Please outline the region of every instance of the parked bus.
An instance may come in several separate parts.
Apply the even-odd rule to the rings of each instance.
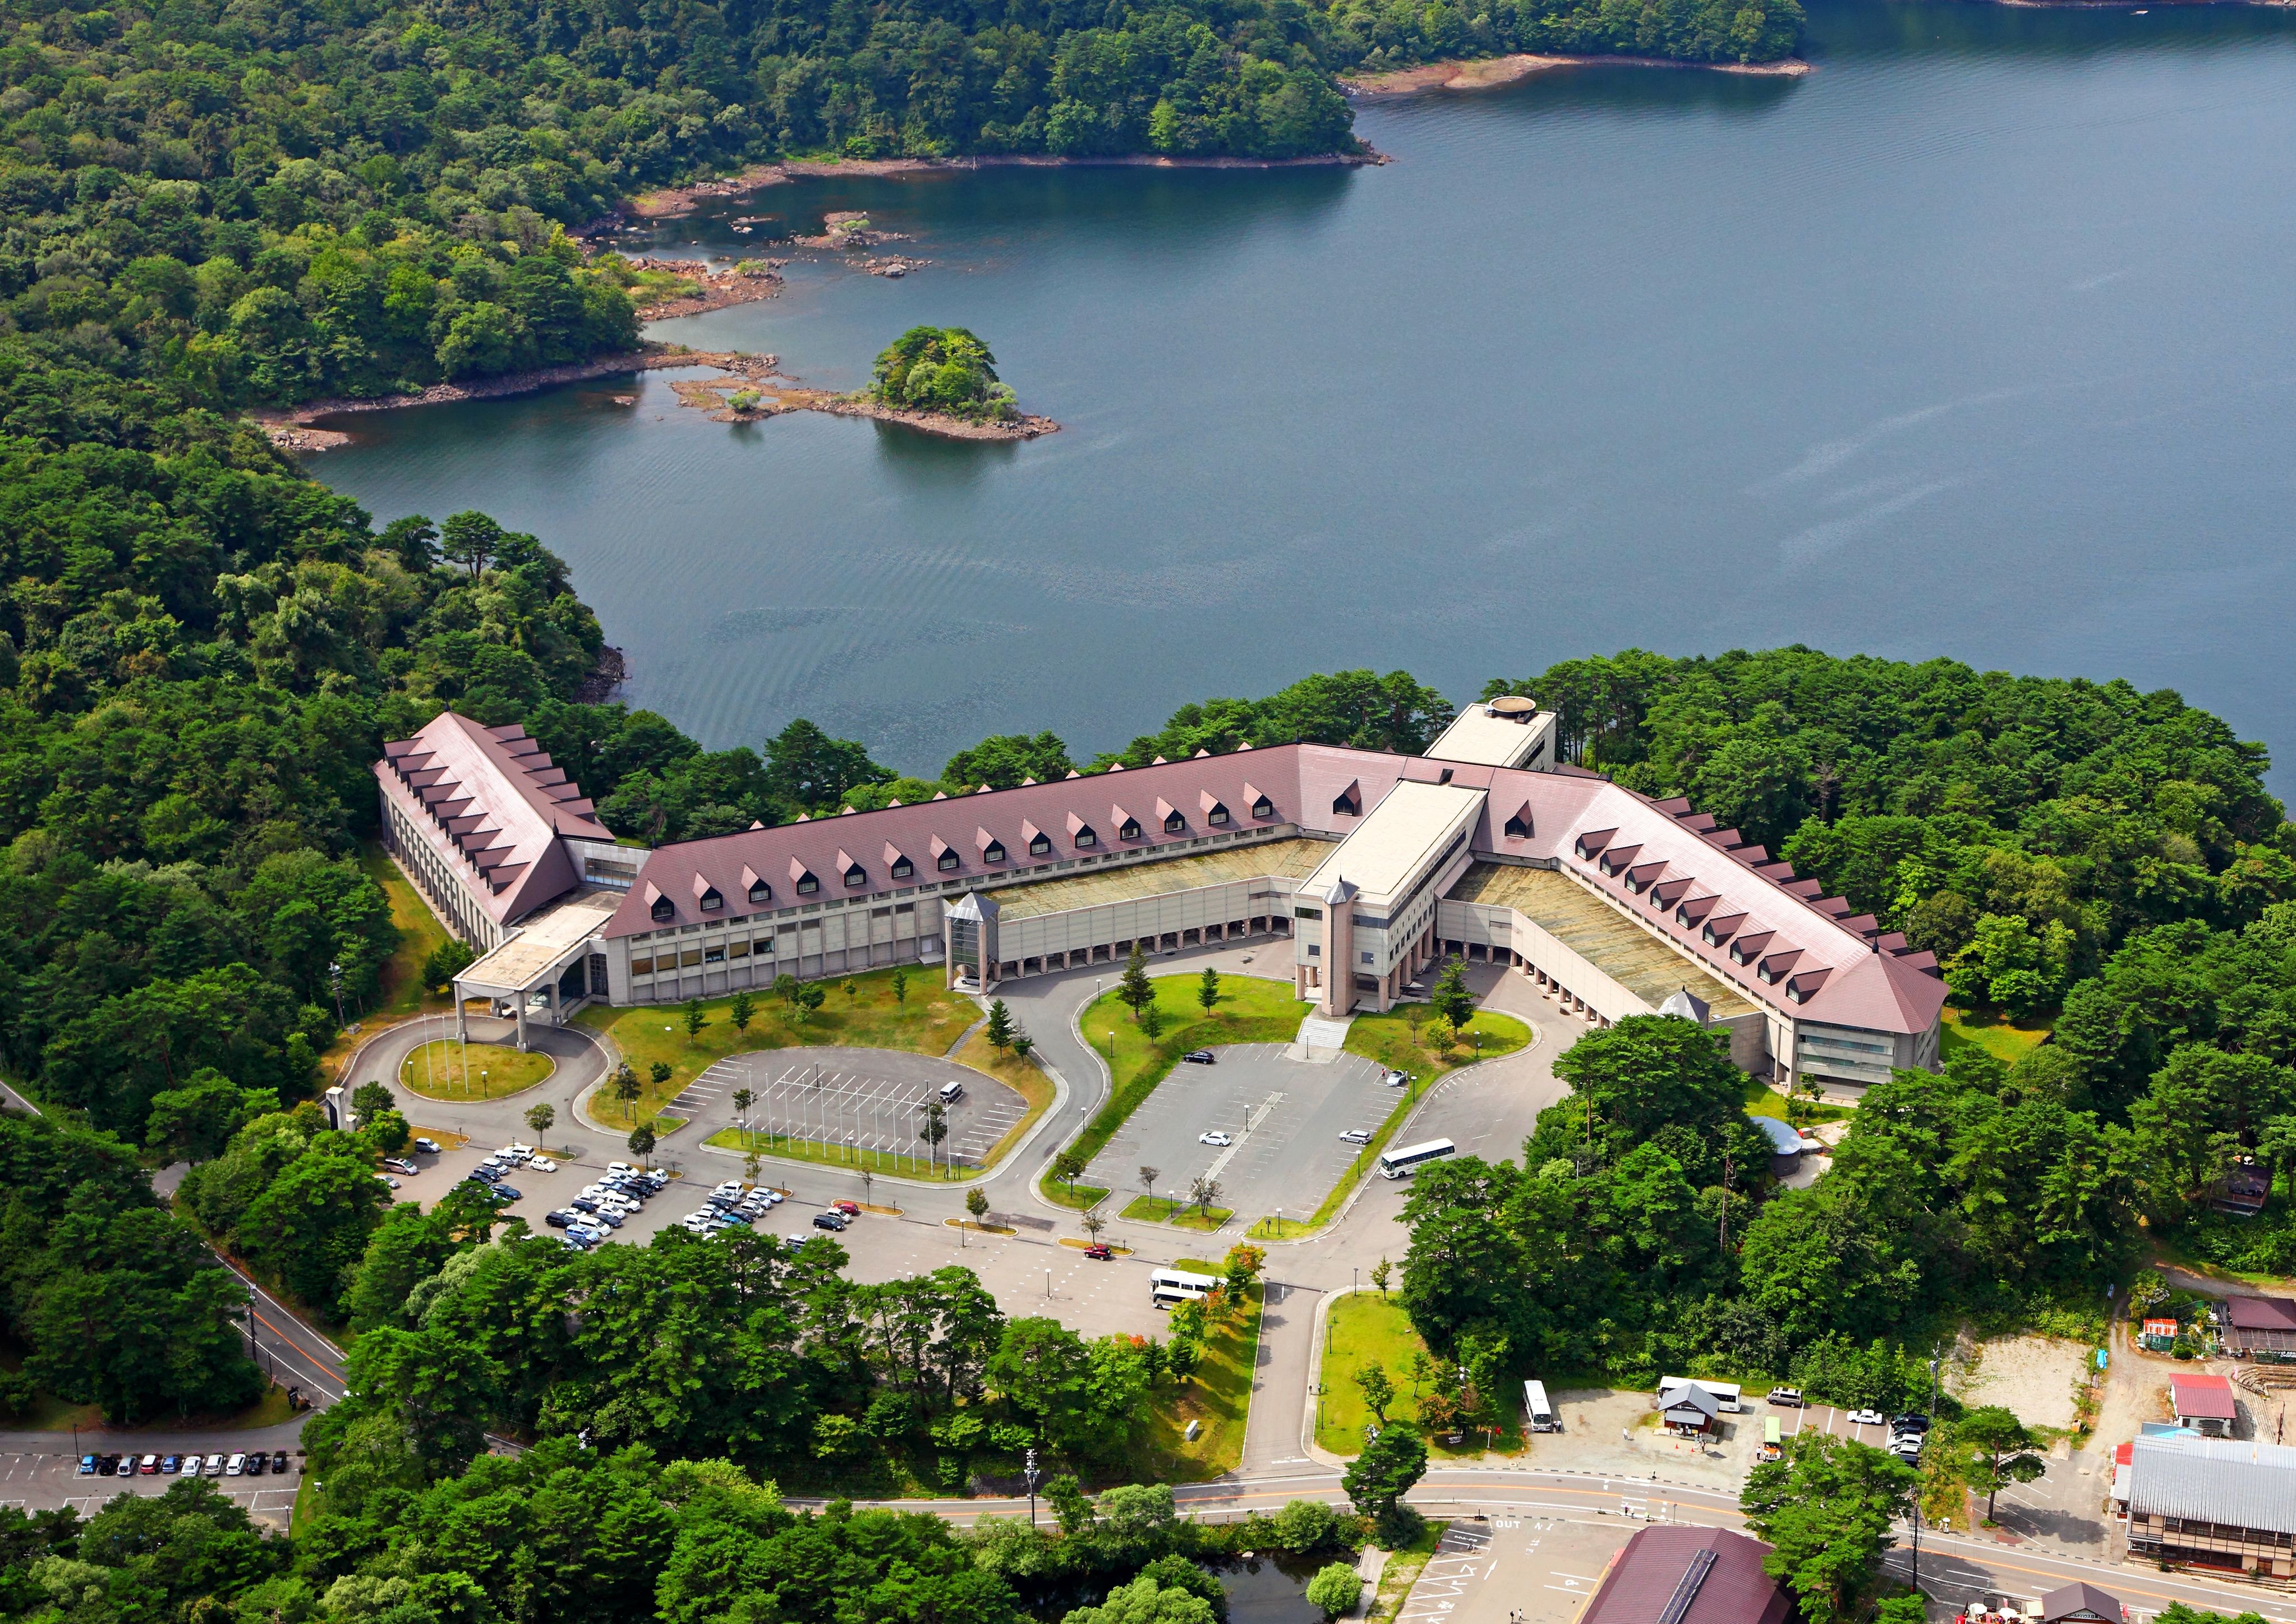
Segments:
[[[1526,1421],[1528,1430],[1533,1432],[1550,1432],[1562,1431],[1541,1381],[1526,1379],[1524,1385]]]
[[[1224,1283],[1217,1277],[1167,1269],[1158,1269],[1152,1273],[1152,1300],[1155,1306],[1168,1308],[1180,1302],[1202,1300],[1209,1292]]]
[[[1379,1161],[1379,1170],[1383,1178],[1397,1179],[1406,1177],[1419,1165],[1456,1154],[1456,1145],[1447,1137],[1426,1142],[1383,1152]]]

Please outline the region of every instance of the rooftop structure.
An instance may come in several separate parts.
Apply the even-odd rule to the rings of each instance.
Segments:
[[[516,726],[488,727],[450,710],[443,712],[408,740],[390,742],[373,769],[381,798],[384,843],[463,939],[486,948],[499,945],[514,922],[582,883],[580,846],[612,847],[614,836],[596,819],[592,804],[535,741]]]
[[[2278,1578],[2296,1577],[2296,1447],[2218,1438],[2138,1437],[2131,1446],[2128,1487],[2128,1537],[2131,1554],[2167,1562],[2189,1562],[2267,1571]]]
[[[1747,1536],[1726,1530],[1684,1525],[1649,1526],[1636,1532],[1613,1558],[1578,1624],[1785,1624],[1795,1613],[1790,1595],[1761,1566],[1770,1547]]]
[[[2121,1624],[2127,1614],[2119,1600],[2086,1581],[2076,1581],[2052,1591],[2040,1598],[2040,1624]]]
[[[1532,701],[1518,696],[1505,696],[1464,709],[1424,754],[1432,759],[1517,768],[1550,762],[1557,721],[1554,714],[1539,712]]]
[[[2239,1415],[2230,1379],[2223,1375],[2178,1373],[2170,1376],[2172,1411],[2178,1423],[2209,1435],[2228,1435]]]

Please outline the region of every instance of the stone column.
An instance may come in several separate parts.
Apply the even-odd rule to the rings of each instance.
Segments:
[[[515,1046],[519,1052],[523,1053],[528,1051],[527,1004],[526,995],[522,990],[512,993],[516,1032]]]

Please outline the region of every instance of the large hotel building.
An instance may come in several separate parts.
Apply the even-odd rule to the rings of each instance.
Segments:
[[[663,1004],[906,962],[934,964],[952,985],[977,989],[1053,971],[1247,938],[1286,938],[1299,994],[1332,1017],[1411,997],[1447,956],[1509,965],[1591,1024],[1667,1008],[1725,1029],[1738,1065],[1772,1081],[1805,1074],[1838,1087],[1884,1080],[1892,1067],[1936,1067],[1945,990],[1934,958],[1684,800],[1655,801],[1555,759],[1555,719],[1525,699],[1471,706],[1422,757],[1312,744],[1267,747],[818,818],[648,849],[615,843],[579,791],[524,734],[445,713],[375,764],[388,847],[446,922],[484,956],[458,980],[465,997],[493,996],[528,1020],[556,1021],[578,1003]]]

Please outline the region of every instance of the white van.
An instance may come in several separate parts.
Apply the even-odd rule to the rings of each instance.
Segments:
[[[953,1104],[962,1097],[964,1092],[964,1086],[961,1080],[952,1080],[942,1085],[939,1091],[939,1101],[944,1106]]]
[[[1533,1432],[1557,1432],[1562,1429],[1541,1382],[1535,1380],[1526,1380],[1524,1383],[1524,1397],[1527,1428]]]

